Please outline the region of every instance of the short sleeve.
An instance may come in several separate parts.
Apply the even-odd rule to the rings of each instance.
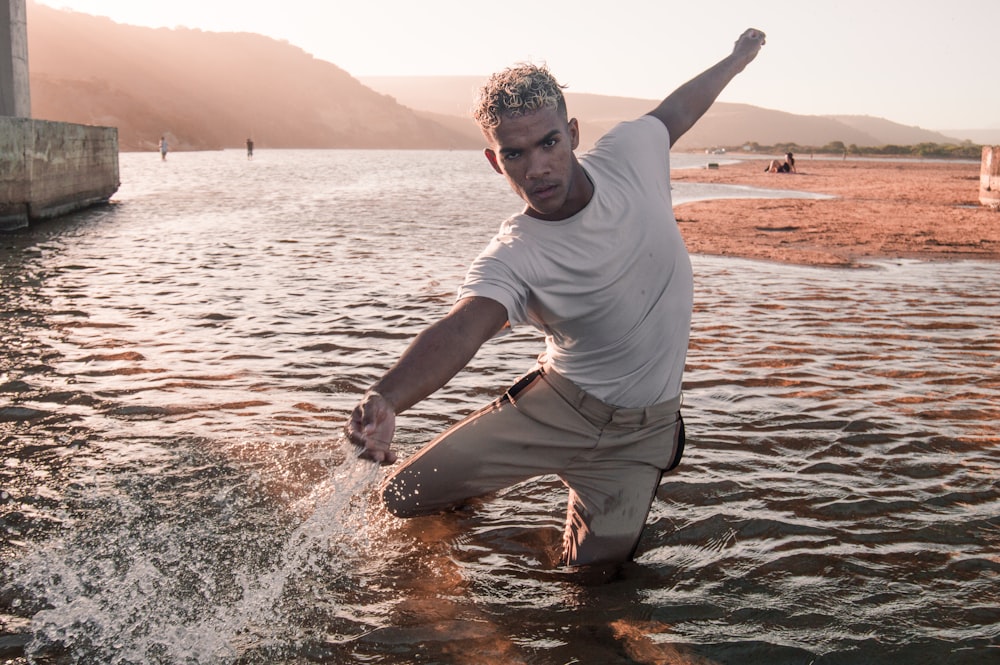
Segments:
[[[464,282],[458,292],[458,299],[477,296],[489,298],[498,302],[505,307],[511,327],[527,322],[527,288],[523,280],[518,279],[514,271],[503,261],[490,252],[495,248],[495,243],[491,243],[483,253],[473,262],[468,271]]]

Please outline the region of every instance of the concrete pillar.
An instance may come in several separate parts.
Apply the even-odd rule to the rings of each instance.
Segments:
[[[26,0],[0,0],[0,116],[31,118],[26,15]]]
[[[982,156],[980,190],[980,202],[984,205],[1000,210],[1000,146],[983,146]]]

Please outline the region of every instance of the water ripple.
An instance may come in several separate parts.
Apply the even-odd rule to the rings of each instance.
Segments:
[[[179,155],[166,164],[145,155],[122,155],[123,189],[116,204],[2,239],[0,434],[6,457],[0,472],[0,549],[5,560],[0,612],[5,634],[39,659],[117,662],[481,662],[581,663],[670,662],[985,662],[1000,645],[1000,373],[1000,267],[994,264],[885,261],[859,270],[819,269],[695,256],[696,300],[683,408],[690,442],[682,465],[662,483],[635,563],[611,579],[556,568],[566,491],[557,479],[543,478],[451,515],[399,522],[370,501],[381,472],[354,461],[337,439],[355,399],[392,363],[414,334],[447,309],[465,266],[515,202],[503,182],[480,172],[478,154],[292,151],[248,162],[231,152]],[[537,333],[518,331],[492,341],[448,387],[399,419],[398,448],[408,456],[444,426],[495,396],[529,366],[542,345]],[[481,192],[481,205],[471,209],[454,191]]]

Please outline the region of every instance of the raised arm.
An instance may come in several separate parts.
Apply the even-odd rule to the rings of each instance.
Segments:
[[[661,120],[668,129],[672,145],[695,124],[698,119],[705,113],[728,83],[754,59],[765,42],[765,36],[762,31],[752,28],[745,31],[736,42],[731,54],[713,66],[681,86],[668,96],[649,114]]]
[[[353,411],[345,429],[345,434],[350,441],[363,449],[361,456],[386,464],[394,462],[397,457],[390,447],[395,428],[395,415],[409,408],[442,387],[469,362],[481,346],[504,326],[507,320],[507,312],[503,305],[489,298],[473,297],[459,300],[448,314],[418,335],[391,369],[373,385]]]

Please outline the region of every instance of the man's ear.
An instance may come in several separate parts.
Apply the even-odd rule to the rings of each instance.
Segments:
[[[486,158],[497,173],[502,174],[502,170],[499,165],[497,157],[495,151],[490,148],[484,149],[484,154]]]
[[[578,148],[580,141],[580,132],[577,119],[573,118],[568,121],[568,127],[571,138],[571,142],[572,150],[576,150]]]

